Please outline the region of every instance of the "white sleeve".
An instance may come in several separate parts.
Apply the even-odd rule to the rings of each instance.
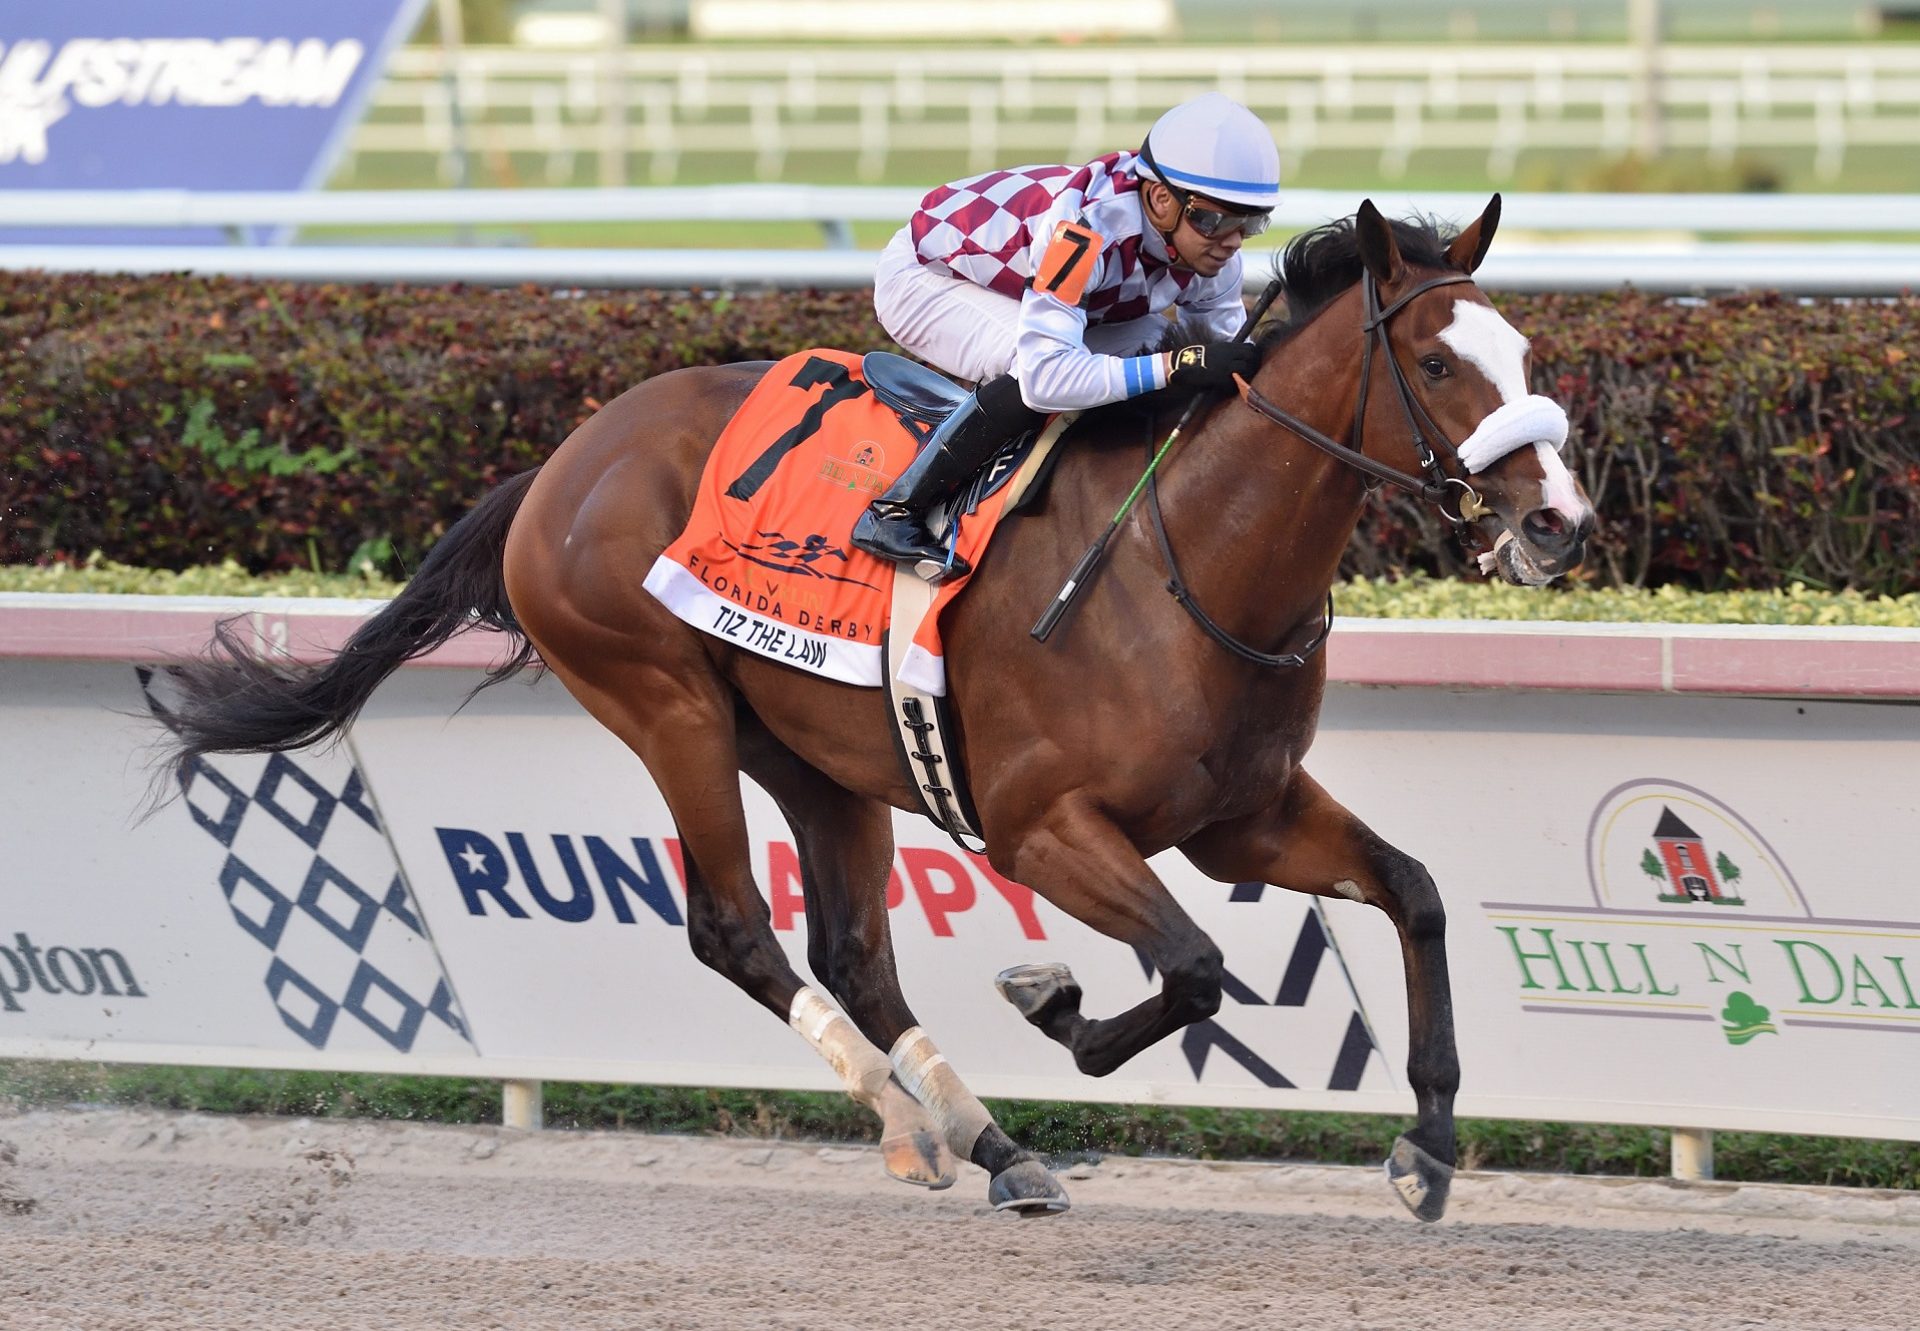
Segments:
[[[1158,356],[1119,357],[1090,352],[1085,345],[1087,318],[1084,307],[1062,300],[1057,294],[1036,290],[1030,281],[1021,302],[1012,367],[1027,407],[1046,412],[1087,409],[1165,387],[1167,378],[1164,360]],[[1076,193],[1063,193],[1034,227],[1036,266],[1040,261],[1040,252],[1058,222],[1071,221],[1098,232],[1084,215],[1084,200]],[[1098,292],[1114,280],[1115,253],[1109,245],[1095,258],[1095,266],[1083,288],[1086,293]]]
[[[1012,369],[1020,384],[1023,401],[1033,410],[1051,412],[1088,409],[1166,386],[1165,360],[1157,355],[1121,357],[1090,352],[1085,345],[1086,311],[1029,287],[1022,298]]]

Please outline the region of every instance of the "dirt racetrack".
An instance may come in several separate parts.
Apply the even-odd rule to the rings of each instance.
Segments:
[[[9,1331],[157,1328],[348,1331],[358,1328],[1032,1328],[1640,1328],[1911,1329],[1920,1326],[1920,1194],[1748,1185],[1695,1185],[1483,1174],[1462,1176],[1448,1220],[1429,1228],[1409,1219],[1376,1170],[1110,1159],[1068,1171],[1076,1209],[1060,1218],[1021,1221],[987,1209],[983,1174],[968,1167],[953,1190],[929,1195],[886,1179],[870,1149],[609,1134],[89,1110],[0,1117],[0,1326]]]

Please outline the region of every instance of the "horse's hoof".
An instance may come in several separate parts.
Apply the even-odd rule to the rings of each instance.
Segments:
[[[898,1136],[883,1138],[881,1145],[883,1162],[889,1175],[901,1181],[933,1190],[942,1190],[952,1186],[956,1177],[951,1153],[944,1142],[930,1129],[919,1129]]]
[[[1063,1188],[1041,1162],[1035,1159],[1028,1159],[1013,1164],[994,1176],[989,1186],[989,1201],[997,1211],[1013,1211],[1024,1217],[1058,1214],[1069,1209],[1070,1202]]]
[[[1082,991],[1068,967],[1061,963],[1044,963],[1011,967],[1001,972],[994,981],[1001,994],[1032,1024],[1040,1026],[1062,1011],[1078,1012],[1082,999]]]
[[[1388,1181],[1414,1216],[1424,1222],[1438,1221],[1443,1215],[1447,1204],[1454,1167],[1440,1161],[1404,1136],[1399,1136],[1385,1165]]]

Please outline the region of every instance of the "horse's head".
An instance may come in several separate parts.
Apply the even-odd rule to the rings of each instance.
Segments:
[[[1269,346],[1329,317],[1359,316],[1362,344],[1349,446],[1289,413],[1244,381],[1241,395],[1255,411],[1364,474],[1395,484],[1440,507],[1475,549],[1482,572],[1498,571],[1512,582],[1540,585],[1578,566],[1595,517],[1591,502],[1558,456],[1569,427],[1559,404],[1529,391],[1528,341],[1501,317],[1471,278],[1491,243],[1500,212],[1497,194],[1479,219],[1450,239],[1429,224],[1387,221],[1369,200],[1353,217],[1306,232],[1289,242],[1283,262],[1290,317],[1261,338]],[[1268,361],[1284,375],[1285,357]]]
[[[1476,526],[1484,547],[1478,555],[1483,572],[1496,570],[1513,583],[1543,584],[1579,565],[1595,518],[1591,501],[1559,456],[1569,425],[1560,405],[1530,391],[1529,341],[1506,321],[1470,278],[1487,253],[1498,223],[1501,199],[1495,194],[1485,212],[1447,244],[1439,264],[1410,263],[1392,226],[1368,200],[1353,220],[1364,275],[1368,325],[1380,325],[1389,356],[1375,371],[1373,418],[1401,443],[1403,469],[1434,479],[1443,473],[1460,516]],[[1432,451],[1421,457],[1422,438]]]

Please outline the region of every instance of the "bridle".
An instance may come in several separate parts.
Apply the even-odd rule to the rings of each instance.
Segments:
[[[1466,542],[1472,523],[1492,513],[1465,477],[1450,474],[1428,439],[1429,432],[1463,472],[1458,449],[1417,398],[1393,351],[1387,326],[1392,317],[1420,295],[1443,286],[1473,282],[1470,274],[1454,273],[1428,279],[1381,308],[1377,283],[1370,269],[1362,269],[1364,350],[1350,447],[1278,407],[1243,379],[1238,391],[1248,407],[1351,468],[1435,505]],[[1331,590],[1321,621],[1307,642],[1291,652],[1267,653],[1245,644],[1215,622],[1197,604],[1179,572],[1165,528],[1158,497],[1156,474],[1150,473],[1147,489],[1149,515],[1169,576],[1167,589],[1206,633],[1239,658],[1270,668],[1301,668],[1324,644],[1332,626],[1333,604]],[[1376,343],[1389,368],[1425,479],[1364,455],[1363,432]],[[1450,511],[1446,501],[1458,491],[1458,501]]]
[[[1447,274],[1422,282],[1382,309],[1377,284],[1371,270],[1363,270],[1362,282],[1364,343],[1360,383],[1349,447],[1278,407],[1246,382],[1241,380],[1240,395],[1248,407],[1352,468],[1436,505],[1456,529],[1491,512],[1463,475],[1450,475],[1428,440],[1429,431],[1458,465],[1459,450],[1414,394],[1405,373],[1392,350],[1388,326],[1391,317],[1424,293],[1443,286],[1473,282],[1470,274]],[[1425,480],[1364,455],[1364,426],[1376,344],[1385,360],[1403,410]],[[1449,511],[1445,502],[1458,489],[1456,510]]]

